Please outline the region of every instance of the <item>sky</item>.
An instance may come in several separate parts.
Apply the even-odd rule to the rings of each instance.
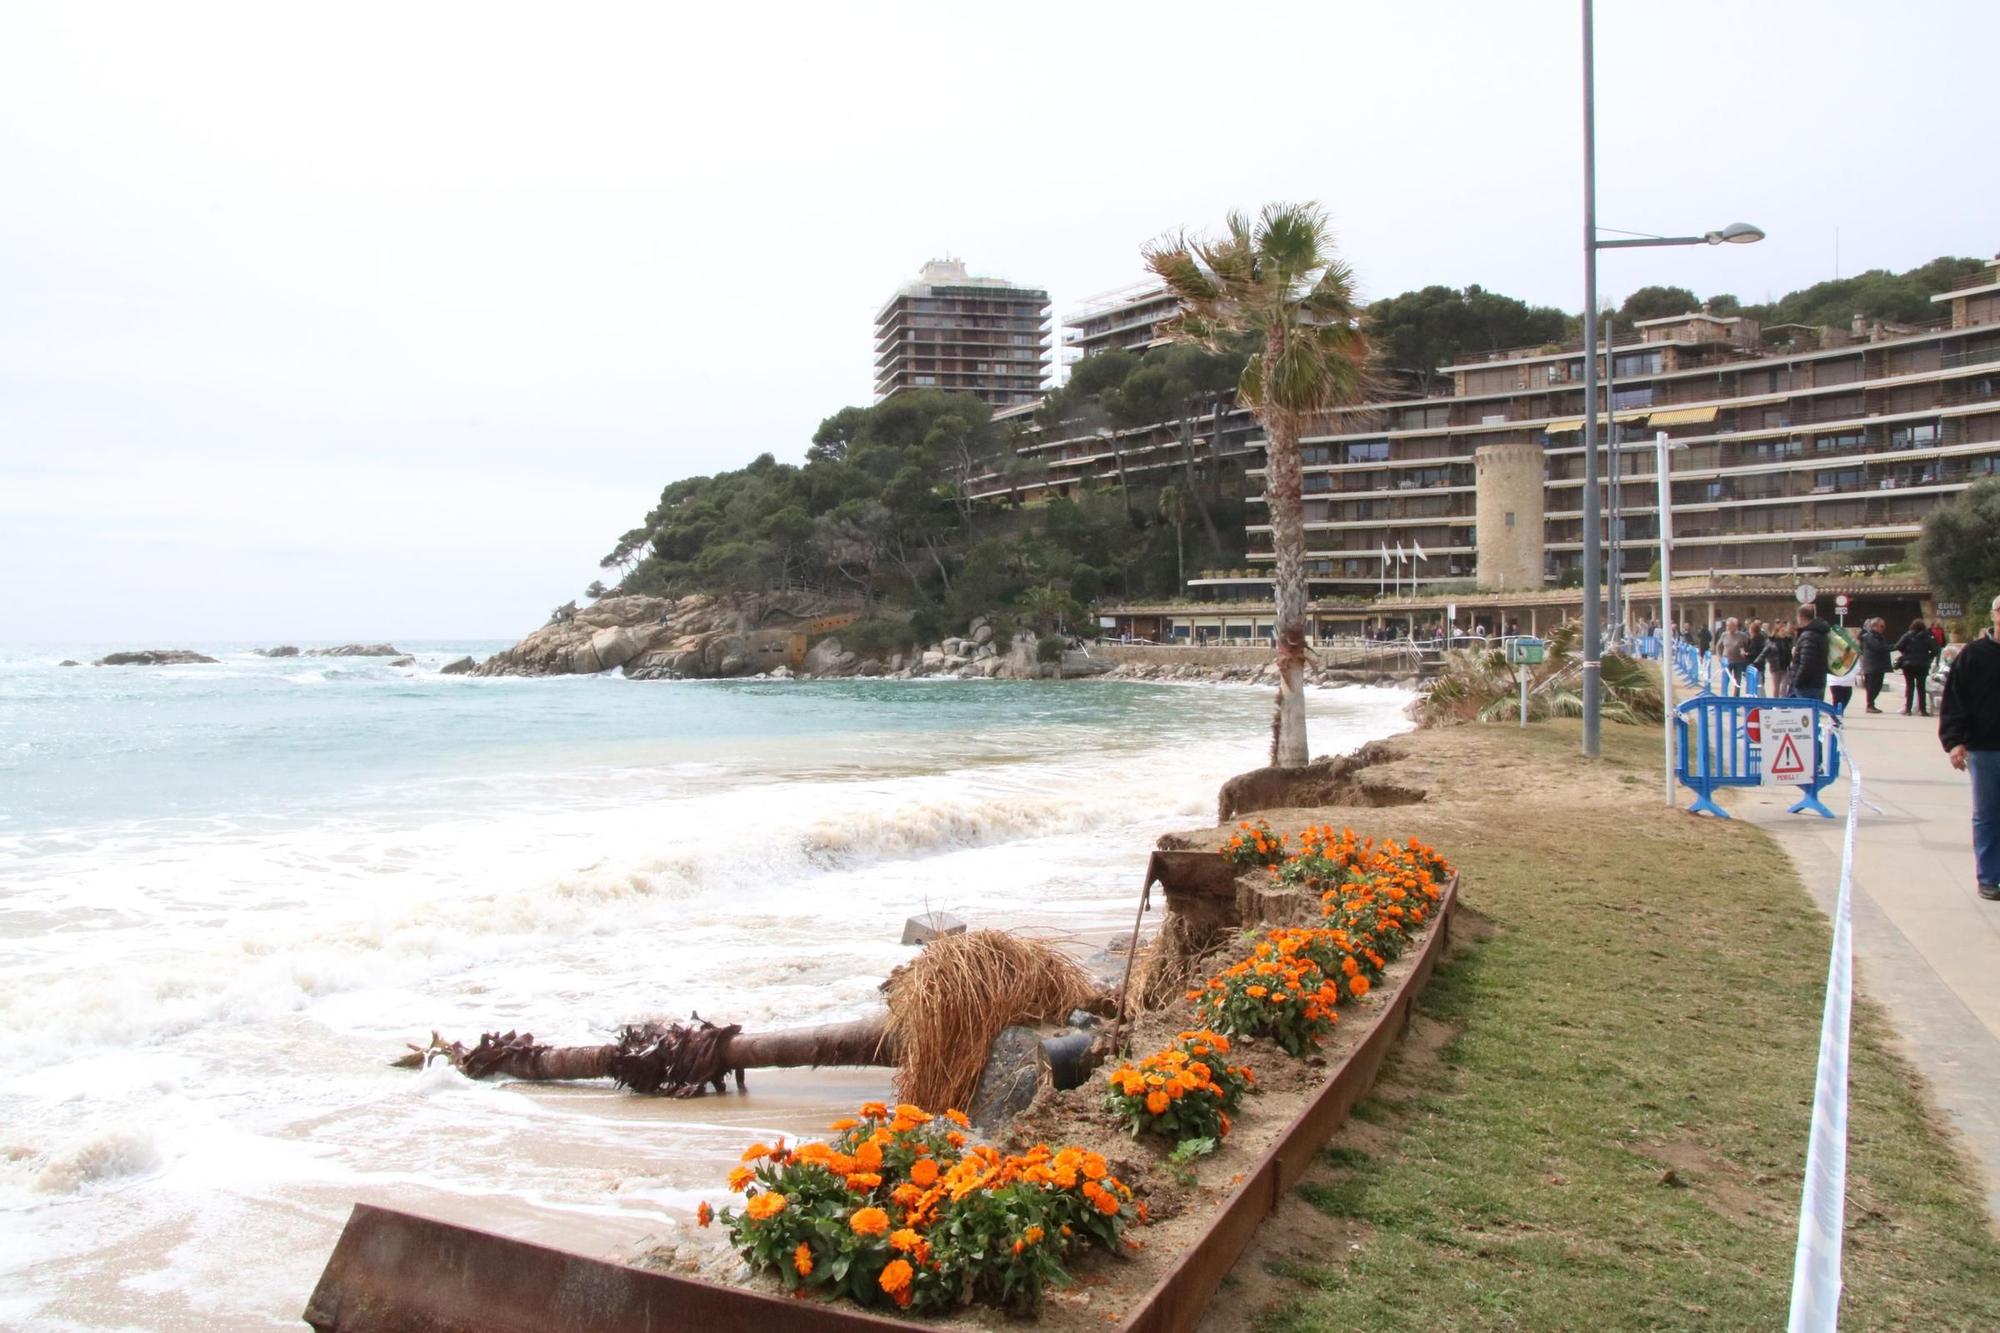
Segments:
[[[1323,203],[1367,297],[1465,283],[1572,310],[1582,307],[1581,27],[1577,0],[1411,0],[1207,3],[743,5],[247,4],[0,1],[0,640],[160,646],[219,639],[518,637],[598,575],[597,560],[675,478],[739,466],[764,451],[797,462],[820,419],[871,396],[873,313],[932,256],[1050,290],[1056,313],[1143,276],[1137,253],[1147,239],[1279,199]],[[1986,142],[2000,3],[1860,0],[1598,0],[1598,221],[1625,230],[1684,235],[1744,219],[1770,234],[1760,245],[1605,253],[1599,273],[1606,302],[1653,282],[1762,300],[1834,275],[2000,249],[2000,183]]]

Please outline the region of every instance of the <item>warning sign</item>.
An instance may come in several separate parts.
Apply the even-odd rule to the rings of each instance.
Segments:
[[[1761,775],[1764,782],[1803,785],[1814,778],[1813,711],[1808,709],[1773,707],[1759,709],[1757,742],[1759,746]]]

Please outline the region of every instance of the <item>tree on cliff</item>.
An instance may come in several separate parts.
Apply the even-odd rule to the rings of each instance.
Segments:
[[[1438,368],[1466,357],[1509,348],[1562,341],[1569,317],[1553,307],[1533,307],[1517,299],[1484,290],[1476,284],[1462,290],[1436,285],[1371,302],[1366,311],[1367,331],[1384,368],[1402,376],[1423,393],[1438,386]]]
[[[1369,394],[1369,344],[1359,325],[1352,270],[1335,255],[1329,220],[1317,204],[1268,204],[1254,223],[1240,212],[1229,215],[1226,236],[1214,241],[1175,237],[1144,248],[1145,261],[1180,300],[1180,313],[1159,326],[1160,335],[1220,351],[1229,334],[1261,333],[1262,349],[1245,364],[1238,386],[1239,400],[1254,413],[1268,435],[1265,491],[1274,532],[1278,685],[1272,761],[1284,767],[1302,766],[1308,759],[1303,691],[1307,595],[1299,439],[1312,421],[1338,407],[1359,403]]]
[[[1964,603],[1974,612],[1973,621],[1984,619],[1981,604],[2000,592],[2000,478],[1988,478],[1975,483],[1948,502],[1931,510],[1924,521],[1917,553],[1928,581],[1942,597]]]

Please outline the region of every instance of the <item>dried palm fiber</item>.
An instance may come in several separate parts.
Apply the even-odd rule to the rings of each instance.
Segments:
[[[893,972],[884,986],[890,1013],[888,1035],[898,1052],[897,1093],[901,1100],[934,1110],[968,1106],[995,1038],[1009,1024],[1054,1021],[1096,998],[1098,987],[1079,965],[1050,945],[995,930],[981,930],[930,940],[914,960]]]

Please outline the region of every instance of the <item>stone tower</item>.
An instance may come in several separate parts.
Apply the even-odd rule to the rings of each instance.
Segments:
[[[1544,451],[1538,444],[1510,443],[1483,446],[1475,452],[1476,490],[1476,582],[1482,590],[1515,592],[1542,588],[1544,580]]]

